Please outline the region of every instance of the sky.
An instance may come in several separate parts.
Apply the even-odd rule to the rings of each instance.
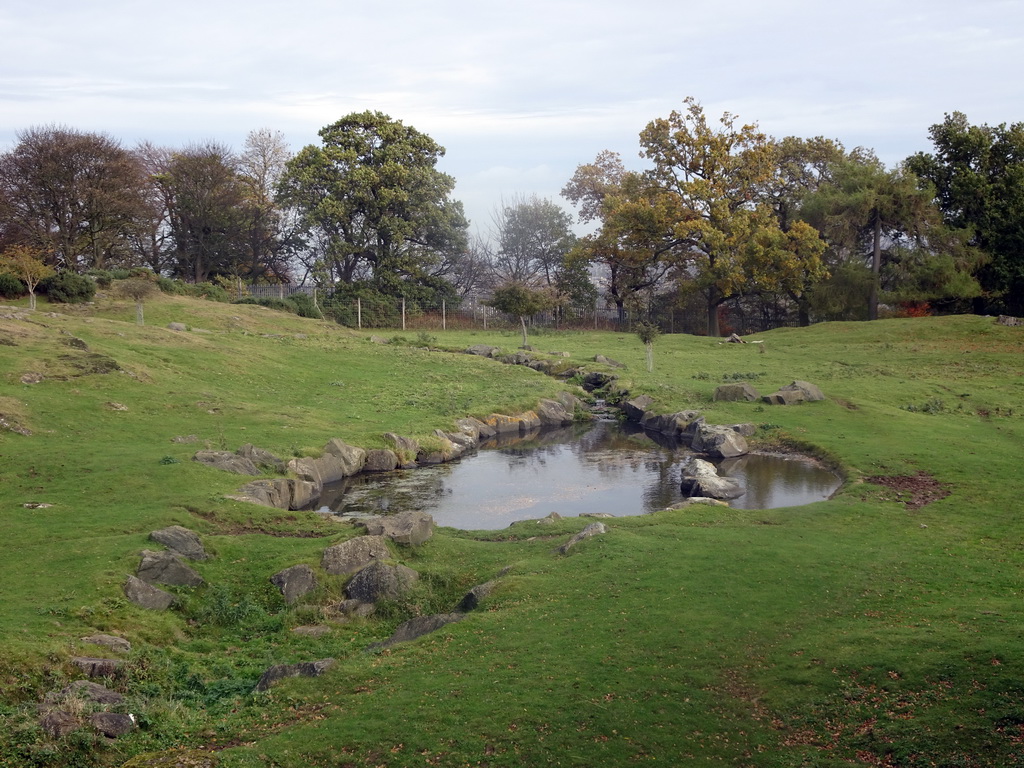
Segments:
[[[244,3],[186,0],[165,4],[127,0],[3,0],[0,17],[0,152],[14,147],[19,131],[48,124],[104,133],[130,147],[143,140],[174,148],[214,140],[240,150],[250,130],[279,130],[293,150],[319,143],[318,130],[355,111],[378,110],[428,135],[447,149],[438,167],[453,176],[474,230],[486,236],[497,206],[535,195],[569,206],[559,193],[577,167],[606,149],[619,152],[629,168],[643,168],[637,136],[647,123],[681,109],[688,95],[700,102],[711,119],[728,112],[774,136],[826,136],[852,147],[870,147],[890,166],[918,151],[931,150],[927,129],[953,110],[965,113],[973,125],[1024,122],[1024,0],[732,0],[728,3],[688,0],[516,0],[352,2],[348,0],[250,0]]]

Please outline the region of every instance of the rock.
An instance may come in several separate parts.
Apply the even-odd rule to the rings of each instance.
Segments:
[[[399,462],[398,456],[394,452],[389,449],[374,449],[367,452],[366,462],[363,468],[364,472],[379,472],[392,471],[398,468]]]
[[[149,538],[154,541],[163,545],[173,552],[183,557],[196,561],[206,560],[209,556],[205,551],[204,547],[198,535],[189,529],[179,525],[173,525],[166,528],[151,532]]]
[[[462,599],[455,610],[459,612],[468,612],[474,610],[479,607],[481,601],[491,594],[497,583],[496,581],[492,580],[481,584],[477,585],[470,589]]]
[[[167,610],[176,600],[175,596],[151,585],[132,575],[129,575],[123,588],[126,598],[131,602],[143,608],[150,610]]]
[[[366,535],[355,537],[325,549],[320,566],[329,574],[335,575],[355,572],[375,561],[384,561],[390,559],[391,555],[384,537],[380,535]]]
[[[90,723],[94,729],[109,738],[116,738],[124,735],[135,729],[135,716],[131,714],[125,714],[106,712],[97,712],[90,715]]]
[[[606,533],[608,529],[604,524],[599,522],[589,524],[581,531],[571,538],[557,550],[561,554],[565,554],[574,546],[581,541],[587,538]]]
[[[582,400],[573,393],[566,391],[560,391],[556,398],[566,409],[566,410],[574,415],[579,411],[586,410],[586,407]]]
[[[492,414],[483,421],[489,426],[499,435],[518,434],[529,431],[525,424],[522,416],[510,416],[502,414]],[[534,412],[533,416],[540,420]]]
[[[380,345],[385,345],[390,343],[389,339],[376,335],[371,335],[369,340],[372,343]]]
[[[604,388],[616,380],[615,376],[609,374],[598,372],[589,372],[584,375],[582,385],[585,390],[589,392]]]
[[[83,673],[89,677],[112,677],[117,673],[118,669],[124,662],[120,660],[91,657],[72,657],[71,662],[80,669]]]
[[[481,432],[481,427],[485,428],[489,431],[488,427],[480,421],[470,417],[459,419],[455,422],[456,427],[460,434],[471,440],[475,446],[482,439],[486,438]],[[486,437],[493,437],[492,433]]]
[[[728,427],[716,425],[701,424],[697,429],[691,445],[692,450],[715,457],[729,458],[746,454],[749,450],[746,440],[742,435]]]
[[[541,360],[532,360],[526,364],[530,369],[547,374],[555,367],[553,362],[546,360]]]
[[[688,496],[701,497],[709,497],[715,499],[733,499],[745,494],[745,489],[736,479],[719,477],[713,464],[700,459],[693,459],[684,471],[681,483],[681,491]]]
[[[227,451],[203,450],[198,452],[193,456],[193,460],[219,470],[248,475],[258,476],[262,473],[251,460]]]
[[[458,447],[440,430],[436,430],[435,435],[440,439],[441,445],[439,450],[427,450],[421,448],[419,453],[416,455],[414,465],[425,465],[423,466],[435,465],[447,462],[461,454],[462,450]]]
[[[331,627],[324,625],[305,625],[296,627],[291,630],[294,635],[306,637],[318,638],[330,633]]]
[[[285,462],[269,451],[247,443],[240,447],[235,454],[248,459],[256,466],[272,472],[284,472],[286,468]]]
[[[826,399],[820,388],[813,384],[804,381],[794,380],[792,383],[784,387],[780,388],[780,392],[796,391],[802,393],[805,401],[822,401]]]
[[[491,358],[497,357],[501,352],[500,348],[482,344],[469,346],[465,351],[466,354],[476,355]]]
[[[742,423],[738,424],[729,425],[729,429],[730,429],[744,437],[751,437],[757,432],[757,425],[750,423]]]
[[[335,606],[337,611],[348,617],[363,618],[370,616],[376,611],[376,604],[363,602],[357,599],[346,599]]]
[[[198,442],[198,435],[190,434],[192,435],[177,436],[170,440],[174,443],[185,444]]]
[[[728,502],[721,500],[708,497],[695,496],[683,500],[667,508],[666,511],[680,509],[694,505],[716,506],[729,507]]]
[[[106,647],[116,652],[123,653],[128,653],[131,649],[131,643],[123,638],[107,634],[96,634],[80,638],[82,642]]]
[[[724,401],[731,402],[744,401],[753,402],[759,400],[761,396],[759,392],[753,386],[746,382],[738,382],[719,385],[715,390],[713,396],[713,401]]]
[[[704,422],[699,411],[689,410],[670,414],[657,414],[647,411],[640,420],[640,424],[644,429],[678,439],[693,436]]]
[[[47,735],[52,739],[59,739],[65,737],[82,726],[77,716],[65,711],[55,710],[51,710],[42,715],[39,721],[40,726]]]
[[[168,324],[167,328],[173,331],[182,332],[187,331],[187,325],[183,323],[176,322],[172,322]]]
[[[20,377],[20,381],[22,384],[31,385],[40,383],[44,380],[44,376],[42,374],[34,372],[27,372]]]
[[[336,458],[339,462],[341,471],[345,477],[354,475],[361,471],[366,457],[366,449],[350,445],[337,438],[333,438],[325,445],[324,452]]]
[[[382,599],[397,600],[410,590],[419,578],[419,574],[412,569],[401,565],[393,566],[378,562],[373,562],[355,574],[345,588],[346,597],[365,603],[375,603]]]
[[[317,677],[323,674],[335,664],[335,658],[326,658],[311,662],[301,662],[294,664],[282,664],[269,667],[261,676],[255,687],[255,691],[265,691],[274,683],[282,679],[292,677]]]
[[[238,500],[246,501],[276,508],[295,510],[308,508],[320,497],[320,485],[310,481],[285,478],[255,480],[242,486],[236,494],[228,497]]]
[[[118,411],[128,411],[129,409],[126,405],[112,401],[105,403],[105,406],[111,410]]]
[[[284,598],[287,605],[293,605],[303,596],[314,590],[318,585],[312,568],[308,565],[300,564],[283,570],[273,575],[270,580],[280,591]]]
[[[404,437],[390,432],[384,434],[384,439],[394,446],[394,451],[398,458],[400,464],[408,464],[416,461],[421,449],[418,443],[415,439]]]
[[[156,552],[146,550],[142,551],[142,559],[136,574],[139,578],[148,583],[160,583],[175,586],[182,586],[197,587],[205,583],[202,577],[194,570],[182,562],[178,556],[171,552]]]
[[[512,365],[528,365],[533,359],[532,355],[522,351],[517,351],[517,352],[501,357],[500,360],[503,364]]]
[[[460,621],[466,617],[466,613],[458,612],[425,616],[420,616],[407,621],[398,626],[390,638],[384,641],[371,644],[367,650],[375,650],[387,648],[402,642],[407,642],[435,631],[449,624]]]
[[[804,393],[799,390],[788,390],[786,391],[780,390],[776,392],[762,397],[762,402],[772,405],[795,405],[804,402],[805,398]]]
[[[626,416],[627,420],[639,423],[649,408],[654,402],[653,398],[647,395],[642,395],[624,402],[621,407]]]
[[[418,511],[407,511],[393,515],[377,516],[357,521],[357,525],[362,525],[369,536],[382,536],[402,546],[418,546],[431,538],[434,530],[434,521],[431,515]]]
[[[731,343],[747,343],[735,333],[732,333],[726,340],[726,342]]]
[[[614,368],[625,368],[625,365],[608,357],[598,354],[593,359],[596,363],[607,365]]]
[[[537,406],[536,413],[542,425],[547,426],[565,426],[573,423],[573,413],[569,410],[561,403],[557,401],[548,399],[542,399]]]
[[[581,513],[579,517],[595,519],[612,519],[616,516],[610,513],[600,512],[589,512],[585,513]]]
[[[112,691],[100,684],[85,680],[77,680],[64,687],[60,692],[64,697],[73,696],[89,702],[106,706],[115,706],[121,704],[125,698],[119,693]]]
[[[551,525],[558,521],[562,520],[562,516],[556,512],[550,512],[549,515],[543,518],[536,520],[536,523],[540,525]]]

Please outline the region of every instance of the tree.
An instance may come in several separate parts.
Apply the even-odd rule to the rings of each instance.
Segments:
[[[718,307],[731,297],[746,292],[786,290],[809,275],[823,273],[820,257],[825,245],[806,227],[784,231],[770,206],[762,201],[776,171],[777,155],[775,144],[754,125],[737,125],[735,116],[725,112],[716,128],[709,124],[700,105],[692,98],[685,99],[686,112],[672,112],[668,118],[651,121],[641,134],[642,155],[652,161],[655,166],[645,174],[647,206],[638,220],[643,239],[664,258],[675,262],[706,300],[709,335],[719,335]]]
[[[964,232],[968,243],[982,250],[988,256],[988,262],[975,271],[984,293],[976,302],[975,309],[980,312],[1003,311],[1018,315],[1024,314],[1024,123],[974,126],[969,123],[965,113],[954,112],[928,130],[935,153],[917,153],[906,161],[907,168],[933,185],[936,202],[948,227]]]
[[[44,262],[42,251],[28,246],[16,245],[10,247],[0,255],[0,271],[13,275],[24,283],[29,293],[29,309],[36,310],[36,300],[35,289],[42,280],[54,274],[55,270]]]
[[[940,222],[937,209],[932,205],[933,191],[922,186],[918,177],[901,167],[889,170],[870,152],[860,151],[834,164],[831,180],[805,199],[803,215],[823,232],[843,266],[836,266],[835,275],[847,285],[839,293],[856,294],[856,285],[866,283],[867,319],[877,319],[880,293],[885,288],[895,300],[924,300],[954,296],[969,296],[977,292],[977,285],[968,276],[978,256]],[[857,267],[866,264],[869,272],[861,281]],[[843,297],[833,294],[833,302]]]
[[[592,163],[580,165],[561,193],[577,207],[579,221],[584,224],[601,223],[596,233],[581,238],[566,258],[568,268],[578,274],[592,264],[602,269],[599,277],[607,296],[617,307],[620,321],[625,319],[626,307],[636,296],[654,289],[672,272],[674,264],[661,258],[662,252],[658,245],[642,241],[638,236],[638,220],[651,211],[644,195],[646,187],[640,174],[626,171],[619,154],[603,150]]]
[[[299,213],[306,242],[315,262],[334,279],[349,284],[361,280],[380,293],[395,296],[435,296],[443,287],[431,272],[447,254],[465,252],[467,223],[460,203],[451,199],[455,179],[435,168],[445,150],[430,137],[377,111],[351,114],[319,132],[323,146],[308,145],[289,161],[280,186],[282,199]]]
[[[647,321],[641,321],[634,326],[634,331],[638,337],[645,346],[647,370],[653,372],[653,345],[661,332],[657,324]]]
[[[486,304],[506,313],[517,317],[520,321],[524,347],[528,345],[526,318],[536,314],[550,307],[551,303],[549,296],[543,291],[530,288],[519,283],[509,283],[496,289],[492,298]]]
[[[82,132],[58,126],[29,129],[18,134],[18,145],[0,157],[0,197],[4,201],[0,224],[5,230],[5,239],[39,249],[53,261],[53,266],[81,271],[123,261],[129,252],[128,239],[138,221],[143,173],[135,155],[104,134]]]
[[[240,273],[253,280],[265,277],[284,281],[288,272],[287,255],[289,247],[294,244],[294,224],[277,200],[277,190],[291,155],[282,133],[264,129],[249,132],[243,150],[237,161],[237,171],[242,190],[241,222],[243,241],[238,265]]]
[[[496,243],[493,267],[498,282],[514,282],[525,284],[555,286],[565,258],[575,243],[575,237],[571,230],[571,216],[554,202],[534,196],[514,199],[511,203],[503,203],[492,216],[492,236]]]
[[[144,326],[144,301],[160,291],[152,278],[138,276],[119,281],[116,289],[118,294],[134,301],[136,306],[136,325]]]
[[[173,238],[172,271],[175,275],[199,283],[218,275],[238,275],[241,271],[244,190],[237,174],[236,158],[226,146],[213,142],[190,146],[171,155],[165,173],[158,179],[169,205],[168,216],[170,234]]]

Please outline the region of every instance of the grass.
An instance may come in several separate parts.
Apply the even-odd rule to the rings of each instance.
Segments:
[[[86,308],[46,307],[27,320],[0,319],[0,379],[0,415],[33,434],[0,431],[0,502],[7,552],[0,562],[0,764],[20,765],[157,765],[155,754],[201,756],[222,766],[623,765],[651,761],[683,766],[1010,766],[1024,763],[1024,637],[1021,633],[1022,527],[1019,518],[1024,334],[978,317],[930,318],[778,329],[745,346],[686,336],[661,336],[654,345],[654,372],[647,373],[643,346],[632,334],[546,333],[530,338],[540,352],[569,352],[575,366],[601,353],[626,364],[620,386],[651,395],[665,412],[700,407],[713,423],[753,421],[774,444],[801,446],[837,462],[848,481],[835,499],[801,508],[759,511],[700,508],[606,521],[611,531],[557,557],[551,550],[583,526],[581,519],[483,533],[442,529],[427,545],[397,555],[423,575],[411,599],[312,639],[290,630],[321,621],[341,595],[342,579],[323,576],[315,598],[288,608],[268,582],[271,573],[299,562],[317,567],[323,549],[353,533],[308,513],[271,510],[224,499],[240,482],[189,460],[199,447],[234,449],[248,441],[286,457],[315,454],[330,437],[378,448],[385,430],[424,438],[458,417],[527,409],[562,385],[532,371],[450,352],[481,342],[515,350],[518,333],[434,330],[429,341],[384,346],[343,328],[262,309],[161,296],[146,304],[147,327],[134,326],[134,304],[103,299]],[[76,676],[69,657],[85,652],[78,638],[98,630],[123,634],[135,644],[123,676],[110,684],[125,694],[142,727],[110,745],[81,732],[53,743],[36,726],[35,704]],[[176,523],[198,530],[214,558],[197,565],[209,586],[181,594],[180,608],[158,615],[128,605],[119,590],[153,529]],[[410,616],[449,610],[467,589],[511,568],[482,610],[433,635],[376,654],[363,650]],[[797,378],[817,383],[829,400],[790,407],[711,402],[714,386],[740,377],[767,393]],[[912,512],[890,490],[862,478],[932,474],[951,494]],[[339,662],[322,678],[286,680],[258,695],[251,688],[269,664],[330,657]],[[163,326],[184,321],[194,330],[176,334]],[[41,383],[22,384],[25,373],[42,373]]]

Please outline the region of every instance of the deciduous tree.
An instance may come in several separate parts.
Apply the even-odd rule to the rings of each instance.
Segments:
[[[495,289],[492,299],[485,303],[501,311],[516,317],[520,320],[524,348],[528,344],[526,318],[536,314],[550,307],[551,303],[549,295],[544,291],[536,289],[517,283],[509,283]]]
[[[29,306],[31,310],[36,310],[36,300],[35,289],[42,280],[54,274],[55,270],[44,261],[43,252],[29,246],[15,245],[0,253],[0,270],[16,277],[24,283],[29,293]]]

